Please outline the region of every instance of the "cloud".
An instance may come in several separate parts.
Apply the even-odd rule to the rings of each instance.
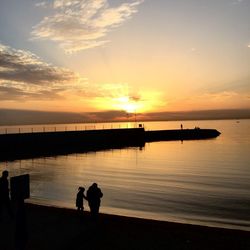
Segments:
[[[224,107],[228,109],[230,109],[235,108],[233,109],[242,108],[250,108],[250,104],[248,98],[249,92],[243,93],[239,93],[241,92],[230,90],[232,91],[220,91],[206,92],[191,96],[178,102],[182,104],[178,106],[180,106],[182,110],[190,110],[194,108],[192,107],[198,107],[198,109],[217,109],[220,107]]]
[[[244,2],[244,0],[235,0],[231,3],[234,5],[236,5],[240,4]]]
[[[75,81],[77,79],[77,75],[71,71],[66,69],[53,66],[44,62],[37,56],[27,51],[21,50],[16,50],[4,45],[0,44],[0,79],[5,80],[19,82],[23,82],[36,85],[47,85],[53,83],[53,84],[71,81]]]
[[[133,115],[127,113],[127,112],[120,110],[122,111],[116,110],[118,111],[111,110],[113,111],[109,111],[95,112],[83,113],[88,120],[91,121],[113,121],[126,120]]]
[[[250,80],[249,75],[247,75],[245,76],[233,81],[222,83],[224,84],[218,84],[215,86],[210,86],[212,87],[207,86],[207,87],[203,89],[203,91],[211,93],[222,93],[235,92],[239,94],[243,94],[248,93],[250,92]]]
[[[33,92],[26,89],[22,87],[19,88],[17,87],[0,86],[0,98],[2,101],[17,100],[21,101],[26,100],[26,98],[32,99],[47,100],[55,99],[60,99],[62,98],[59,94],[58,95],[56,90],[50,91],[52,90],[46,90],[42,89],[34,91]]]
[[[59,93],[71,89],[75,84],[81,80],[79,76],[70,70],[53,66],[44,62],[37,56],[30,52],[22,50],[17,50],[7,46],[0,44],[0,94],[1,100],[8,98],[9,99],[17,99],[26,97],[41,98],[59,98]]]
[[[131,18],[133,14],[137,12],[138,5],[139,5],[145,0],[137,0],[131,3],[123,3],[116,7],[110,7],[107,0],[54,0],[53,4],[50,8],[53,10],[53,14],[44,18],[40,23],[33,27],[33,31],[31,33],[32,39],[41,39],[54,41],[59,43],[59,46],[67,53],[71,53],[104,45],[104,43],[110,42],[104,38],[111,30],[121,25],[126,21]]]
[[[25,97],[27,96],[23,90],[15,87],[1,86],[0,87],[0,99],[3,101],[7,101],[11,99],[11,100],[15,99],[19,99],[21,97]]]
[[[36,7],[40,7],[47,8],[48,7],[48,3],[46,2],[40,2],[35,4]]]
[[[49,106],[55,100],[54,104],[62,106],[67,109],[71,106],[80,109],[80,107],[91,110],[95,108],[102,110],[127,110],[131,107],[136,107],[136,110],[147,109],[155,105],[155,101],[160,96],[154,97],[152,91],[138,91],[132,88],[126,83],[112,83],[108,84],[104,83],[89,84],[86,78],[83,78],[74,72],[64,68],[54,66],[43,61],[37,56],[29,51],[19,50],[4,45],[0,43],[0,94],[1,106],[4,102],[12,105],[19,105],[22,100],[24,107],[29,102],[34,102]]]

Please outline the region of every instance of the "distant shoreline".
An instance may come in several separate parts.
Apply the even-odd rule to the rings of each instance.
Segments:
[[[66,112],[47,112],[43,111],[21,110],[0,109],[0,126],[17,126],[34,125],[71,124],[88,124],[111,123],[134,123],[170,121],[181,121],[204,120],[235,120],[250,119],[250,109],[242,109],[214,110],[193,111],[165,112],[139,113],[127,113],[124,111],[115,111],[93,112],[74,113]]]
[[[135,121],[131,121],[133,120],[129,121],[92,121],[68,123],[44,123],[23,124],[2,124],[0,121],[0,126],[2,127],[6,127],[11,126],[9,127],[16,126],[36,126],[57,125],[62,126],[60,125],[75,124],[102,124],[102,123],[106,124],[110,124],[129,123],[135,123]],[[246,117],[248,118],[219,118],[213,119],[215,118],[194,119],[182,119],[170,120],[172,119],[166,120],[137,120],[136,123],[141,124],[139,123],[150,122],[165,122],[192,121],[212,121],[212,120],[216,121],[233,120],[237,121],[244,120],[249,120],[250,118],[250,117]]]

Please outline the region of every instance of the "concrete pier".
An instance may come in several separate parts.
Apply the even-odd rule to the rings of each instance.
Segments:
[[[144,128],[131,128],[127,129],[107,129],[99,130],[77,131],[51,132],[28,133],[12,134],[0,134],[0,160],[10,160],[43,156],[86,152],[127,147],[143,147],[148,142],[172,140],[184,140],[205,139],[217,137],[220,133],[216,130],[212,129],[196,129],[174,130],[144,131]]]
[[[148,142],[160,141],[173,140],[182,140],[180,141],[187,140],[197,140],[214,138],[220,135],[220,134],[221,133],[214,129],[204,129],[194,128],[196,129],[191,129],[171,130],[167,130],[147,131],[145,133],[145,141]]]

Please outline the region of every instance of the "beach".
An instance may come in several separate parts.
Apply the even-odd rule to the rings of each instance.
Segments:
[[[113,249],[117,250],[134,249],[147,249],[154,250],[177,249],[218,250],[225,249],[246,250],[250,250],[250,232],[246,231],[235,230],[176,223],[152,220],[105,214],[101,214],[96,221],[91,218],[89,212],[85,211],[83,215],[78,215],[77,210],[30,204],[25,204],[26,210],[26,217],[27,225],[22,230],[22,235],[23,239],[27,239],[26,250],[73,249],[83,249],[87,250],[94,249]],[[7,215],[0,221],[1,250],[10,250],[15,249],[15,235],[16,225],[15,218],[10,219]]]

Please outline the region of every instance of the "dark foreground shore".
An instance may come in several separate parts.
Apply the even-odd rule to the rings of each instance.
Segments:
[[[26,250],[66,250],[70,249],[99,250],[123,250],[127,249],[131,250],[135,249],[140,250],[183,250],[187,249],[198,250],[220,250],[224,249],[245,250],[250,250],[250,232],[200,226],[141,219],[113,215],[101,214],[98,221],[93,221],[87,211],[83,216],[79,216],[75,210],[50,207],[30,204],[26,204],[27,226],[27,232],[23,229],[22,231],[23,237],[27,237],[27,243]],[[15,249],[15,219],[10,219],[7,216],[0,221],[0,250],[10,250]]]

